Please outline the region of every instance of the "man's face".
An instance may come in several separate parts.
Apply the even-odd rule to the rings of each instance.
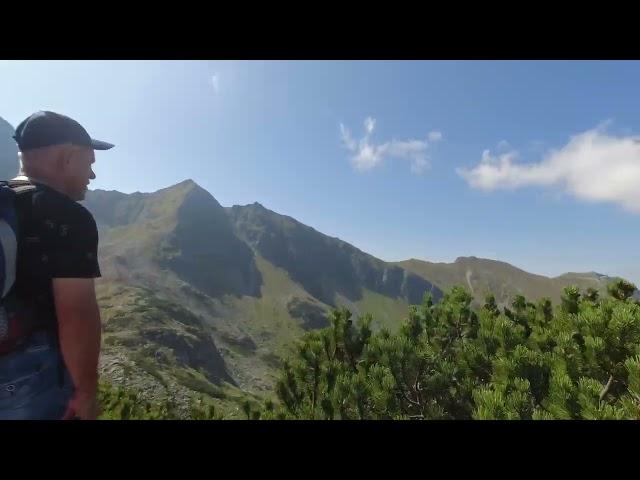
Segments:
[[[89,148],[79,147],[74,146],[71,150],[65,166],[65,171],[64,180],[67,193],[73,199],[79,201],[84,199],[87,191],[90,180],[95,179],[95,174],[92,169],[92,165],[95,161],[95,157],[93,149]]]

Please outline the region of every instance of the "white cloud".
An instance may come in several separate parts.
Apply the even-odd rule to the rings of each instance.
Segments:
[[[606,133],[606,124],[593,129],[571,137],[569,142],[558,150],[551,150],[538,163],[518,163],[518,153],[514,150],[494,156],[488,149],[483,152],[480,163],[471,169],[458,168],[457,172],[471,187],[487,191],[502,189],[513,189],[528,186],[550,187],[557,186],[579,199],[596,202],[613,202],[630,211],[640,213],[640,136],[614,136]]]
[[[358,142],[352,137],[350,131],[344,125],[340,124],[341,139],[344,147],[353,154],[350,159],[353,166],[360,171],[370,170],[381,164],[386,157],[408,159],[411,163],[411,171],[416,174],[422,174],[430,167],[427,152],[429,145],[442,139],[442,133],[435,131],[429,133],[426,140],[394,140],[379,144],[372,143],[371,138],[376,126],[376,120],[371,117],[367,117],[364,122],[364,135]]]
[[[214,92],[218,93],[219,91],[219,78],[217,74],[215,74],[211,76],[211,83],[214,90]]]

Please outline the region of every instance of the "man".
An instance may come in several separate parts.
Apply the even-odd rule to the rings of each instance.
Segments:
[[[101,336],[101,321],[94,288],[94,278],[101,276],[97,259],[98,235],[96,225],[91,213],[77,202],[84,199],[90,181],[96,177],[91,167],[95,160],[94,150],[108,150],[114,145],[92,139],[84,128],[73,119],[53,112],[38,112],[25,119],[17,128],[14,136],[21,154],[21,173],[9,183],[13,188],[31,185],[36,187],[15,196],[19,228],[16,273],[13,295],[25,310],[20,338],[15,343],[15,348],[7,353],[0,352],[0,419],[95,419],[99,413],[97,400],[98,364]]]

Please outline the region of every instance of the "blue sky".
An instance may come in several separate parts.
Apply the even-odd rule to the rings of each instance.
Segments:
[[[640,94],[640,63],[595,61],[451,62],[324,62],[112,61],[34,62],[0,61],[0,115],[14,125],[34,111],[45,108],[69,115],[81,122],[94,137],[115,143],[115,149],[97,154],[95,189],[153,192],[191,177],[225,206],[258,202],[388,261],[412,258],[451,262],[457,257],[473,255],[505,261],[531,272],[553,276],[568,271],[590,271],[623,276],[640,285],[640,187]]]

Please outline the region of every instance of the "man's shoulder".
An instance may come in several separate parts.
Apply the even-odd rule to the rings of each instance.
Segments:
[[[80,226],[90,230],[96,229],[96,224],[93,216],[87,208],[76,201],[52,188],[36,182],[30,182],[35,188],[22,198],[22,202],[28,201],[30,204],[27,210],[34,220],[39,219],[47,223]]]
[[[33,193],[33,208],[53,218],[63,219],[77,223],[87,223],[95,225],[95,221],[92,214],[86,207],[67,196],[47,186],[40,184],[35,184],[36,188]]]

